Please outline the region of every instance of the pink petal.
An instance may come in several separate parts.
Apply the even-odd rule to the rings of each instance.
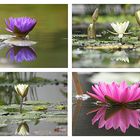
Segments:
[[[106,101],[102,98],[101,97],[89,92],[87,92],[87,94],[96,100],[103,102],[104,102]]]

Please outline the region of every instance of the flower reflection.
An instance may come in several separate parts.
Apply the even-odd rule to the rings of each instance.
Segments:
[[[6,54],[7,59],[9,57],[12,62],[15,61],[16,62],[31,61],[35,60],[37,57],[35,50],[31,47],[22,47],[14,46],[8,50]]]
[[[104,106],[102,107],[101,107],[97,109],[92,110],[91,112],[96,112],[95,116],[92,119],[92,125],[94,125],[97,121],[98,123],[98,128],[102,128],[104,127],[108,130],[112,128],[112,129],[116,130],[120,128],[120,130],[124,133],[125,133],[127,129],[131,126],[138,129],[140,125],[140,114],[139,110],[134,110],[126,108],[122,107],[124,108],[108,108]]]
[[[6,30],[10,32],[12,32],[18,37],[24,37],[33,29],[37,22],[35,19],[28,17],[21,17],[15,18],[11,17],[7,20],[5,20],[6,26],[7,26]]]
[[[129,60],[128,55],[124,50],[122,51],[118,51],[114,52],[111,59],[117,61],[126,62],[124,63],[129,63]]]
[[[21,122],[16,130],[15,134],[18,135],[24,136],[29,135],[29,127],[26,122],[22,122],[22,124]]]

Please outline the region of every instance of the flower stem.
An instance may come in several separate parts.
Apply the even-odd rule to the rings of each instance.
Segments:
[[[22,113],[23,100],[23,97],[21,97],[20,106],[20,113]]]
[[[122,45],[122,38],[120,38],[120,42]]]

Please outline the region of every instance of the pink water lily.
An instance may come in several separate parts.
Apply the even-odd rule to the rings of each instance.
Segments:
[[[110,83],[112,84],[102,83],[101,82],[97,85],[92,86],[92,91],[94,92],[90,93],[92,92],[87,92],[87,94],[91,96],[93,98],[103,103],[110,103],[125,104],[133,102],[137,102],[140,101],[140,88],[138,83],[134,84],[130,86],[129,87],[125,81],[124,81],[119,84],[118,84],[115,82]]]
[[[110,113],[110,115],[111,116],[107,115],[107,109],[109,108],[105,107],[101,107],[101,108],[96,109],[91,112],[97,112],[95,116],[92,119],[92,125],[94,125],[97,121],[98,123],[98,128],[101,128],[106,127],[104,128],[108,130],[112,128],[115,130],[119,129],[124,133],[125,133],[127,129],[131,126],[138,129],[140,125],[140,114],[139,110],[134,110],[126,108],[121,108],[117,110],[114,112],[114,107],[112,110],[114,113]],[[108,116],[109,116],[109,117],[105,117]],[[109,111],[111,112],[111,110]]]

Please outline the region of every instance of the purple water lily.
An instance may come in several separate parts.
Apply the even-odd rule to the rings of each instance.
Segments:
[[[16,61],[14,62],[32,61],[35,60],[37,57],[35,50],[31,47],[21,47],[15,46],[11,48],[10,48],[6,54],[7,59],[9,57],[12,62]]]
[[[10,17],[10,18],[6,20],[5,18],[6,27],[7,26],[6,30],[13,33],[18,37],[24,37],[33,29],[37,22],[35,19],[28,17],[20,17],[16,18]]]

